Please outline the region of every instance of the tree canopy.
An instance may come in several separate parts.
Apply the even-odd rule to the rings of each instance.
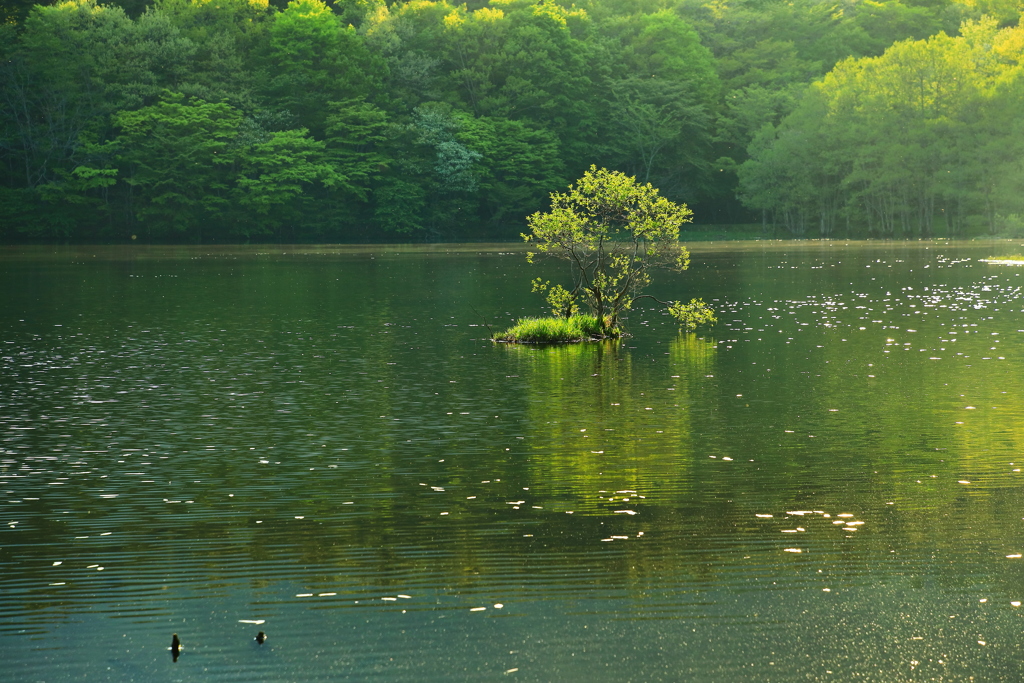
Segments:
[[[958,235],[1001,230],[1020,221],[1019,80],[1020,33],[1016,4],[999,0],[580,0],[479,0],[458,6],[443,0],[217,0],[60,0],[52,4],[4,3],[0,20],[0,239],[219,241],[503,239],[521,233],[526,217],[543,207],[550,187],[562,186],[594,165],[623,172],[658,187],[665,198],[691,206],[702,222],[760,222],[795,234]]]
[[[533,213],[527,220],[529,231],[522,236],[538,253],[566,261],[569,267],[570,288],[535,279],[534,290],[545,292],[556,316],[572,317],[583,303],[605,330],[616,330],[621,314],[631,308],[651,282],[651,271],[660,268],[678,272],[686,271],[690,263],[689,251],[679,241],[680,227],[692,219],[692,212],[683,204],[677,204],[664,197],[649,183],[640,184],[635,177],[593,166],[579,180],[569,186],[568,192],[551,194],[550,211]],[[693,309],[672,302],[669,309],[691,321]],[[527,258],[532,261],[536,254],[530,251]]]
[[[878,57],[847,59],[809,89],[793,112],[776,127],[763,129],[750,160],[739,171],[744,200],[769,214],[796,234],[832,235],[848,223],[863,227],[868,235],[890,237],[964,236],[973,225],[993,234],[1024,211],[1020,189],[1024,174],[1024,140],[1019,113],[1024,102],[1024,28],[999,28],[994,18],[965,23],[958,37],[940,33],[926,40],[898,42]]]

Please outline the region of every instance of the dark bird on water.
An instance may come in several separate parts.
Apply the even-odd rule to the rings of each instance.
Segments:
[[[170,650],[172,654],[173,661],[176,662],[180,654],[182,647],[178,634],[174,633],[172,636],[172,641],[171,645]]]
[[[263,644],[267,638],[267,635],[263,631],[259,631],[255,638],[255,641],[260,644]]]

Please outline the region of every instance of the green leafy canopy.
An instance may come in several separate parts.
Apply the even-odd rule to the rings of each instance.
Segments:
[[[677,272],[685,271],[690,265],[690,252],[679,241],[680,226],[692,220],[692,213],[686,206],[666,199],[650,183],[640,184],[630,175],[593,166],[565,193],[552,193],[550,211],[533,213],[527,220],[530,232],[521,236],[539,252],[566,261],[570,264],[571,288],[534,281],[535,291],[547,291],[549,302],[557,313],[570,316],[581,302],[609,329],[615,328],[623,311],[630,309],[637,299],[650,296],[641,293],[651,282],[651,269],[662,268]],[[528,258],[531,262],[536,254],[529,251]]]

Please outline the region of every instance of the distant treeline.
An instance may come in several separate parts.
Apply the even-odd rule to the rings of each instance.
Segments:
[[[1024,30],[1017,29],[1016,0],[838,0],[586,0],[576,3],[529,0],[479,0],[458,6],[436,1],[322,0],[192,0],[73,1],[51,5],[7,1],[0,10],[0,199],[0,239],[187,242],[499,239],[518,235],[526,217],[592,164],[625,171],[694,209],[700,223],[756,222],[797,235],[895,236],[960,235],[1015,226],[1023,198],[1024,125],[1021,70]]]

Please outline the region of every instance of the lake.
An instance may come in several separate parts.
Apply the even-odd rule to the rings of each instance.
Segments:
[[[620,342],[544,347],[492,344],[487,330],[544,310],[529,280],[559,277],[560,264],[526,265],[521,245],[314,247],[4,247],[0,256],[0,661],[10,681],[807,681],[1020,680],[1024,677],[1024,322],[1021,268],[981,260],[1023,251],[1018,242],[939,243],[766,242],[696,244],[690,272],[656,275],[651,292],[663,299],[702,297],[717,308],[720,322],[710,333],[684,335],[661,310],[640,307],[629,314],[630,336]],[[169,649],[174,632],[184,645],[175,662]]]

